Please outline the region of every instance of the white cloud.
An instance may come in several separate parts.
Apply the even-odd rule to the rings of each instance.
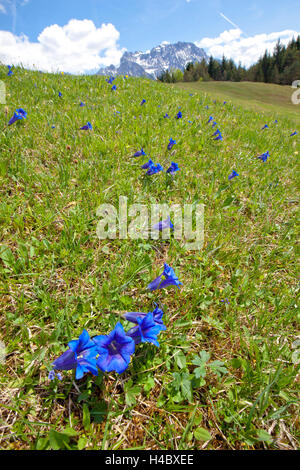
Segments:
[[[111,64],[117,65],[125,49],[121,49],[117,43],[120,35],[115,26],[109,23],[97,28],[92,20],[81,20],[71,19],[68,24],[61,27],[56,24],[46,27],[38,37],[38,42],[31,42],[25,35],[17,36],[7,31],[0,31],[0,62],[15,65],[22,64],[25,68],[36,69],[49,72],[63,71],[76,74],[92,71]]]
[[[232,58],[237,63],[241,62],[244,66],[248,67],[257,61],[264,53],[267,50],[272,53],[279,38],[282,44],[287,45],[293,37],[297,37],[300,33],[292,30],[287,30],[266,34],[258,34],[251,37],[243,37],[242,29],[236,28],[225,31],[215,38],[204,38],[200,41],[196,42],[196,45],[205,49],[208,54],[216,58],[221,58],[223,55],[227,58]]]

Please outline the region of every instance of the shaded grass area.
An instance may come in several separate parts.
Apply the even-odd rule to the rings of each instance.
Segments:
[[[295,124],[299,126],[300,122],[300,105],[293,104],[291,100],[292,95],[296,90],[289,86],[284,86],[273,84],[246,82],[213,82],[194,82],[178,83],[172,86],[201,93],[208,93],[211,97],[226,100],[231,100],[233,104],[239,105],[248,109],[258,111],[261,113],[266,113],[266,120],[271,114],[277,116],[279,115],[286,116],[295,121]]]
[[[299,158],[299,136],[290,137],[296,123],[283,115],[264,132],[265,116],[220,100],[215,103],[207,94],[200,92],[191,96],[188,91],[141,79],[116,78],[117,91],[113,93],[103,77],[78,77],[44,74],[16,69],[10,78],[1,67],[0,78],[7,84],[7,105],[0,108],[1,140],[0,176],[1,192],[0,220],[1,226],[0,270],[1,294],[0,338],[6,347],[6,360],[1,364],[0,447],[11,449],[294,449],[297,445],[297,304],[298,274],[296,246],[298,206],[296,170]],[[85,327],[91,335],[108,334],[126,311],[151,311],[155,301],[164,307],[167,330],[159,336],[160,348],[147,344],[140,345],[127,371],[119,377],[113,373],[86,376],[76,383],[71,371],[64,374],[62,382],[47,380],[51,363]],[[96,234],[98,206],[108,202],[119,209],[119,196],[126,196],[131,203],[205,204],[205,242],[202,251],[187,252],[181,240],[99,240]],[[164,261],[172,266],[183,285],[181,290],[146,291],[147,284],[161,273]],[[150,158],[167,168],[173,160],[182,168],[172,180],[162,173],[146,178],[140,166]],[[7,121],[20,106],[28,112],[28,119],[7,128]],[[214,141],[212,127],[207,124],[210,114],[216,120],[224,138],[223,142]],[[148,155],[134,160],[131,156],[142,147]],[[91,132],[78,131],[88,120],[94,125]],[[256,157],[268,150],[272,156],[264,163]],[[171,136],[177,142],[171,152],[166,149]],[[240,176],[229,182],[228,176],[234,168]],[[184,118],[174,119],[180,107]],[[121,320],[127,331],[131,324]]]

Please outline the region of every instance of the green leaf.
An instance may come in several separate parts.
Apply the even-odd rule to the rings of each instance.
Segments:
[[[50,445],[53,450],[58,450],[65,449],[70,439],[66,434],[61,433],[54,430],[51,430],[49,434],[49,439]]]
[[[146,381],[144,385],[144,390],[146,393],[150,391],[155,385],[155,382],[153,378],[154,377],[148,376]]]
[[[194,372],[195,376],[197,379],[206,377],[206,371],[207,363],[210,358],[210,354],[209,353],[205,351],[201,351],[199,355],[200,356],[195,356],[192,361],[192,364],[200,366],[196,368],[195,368]]]
[[[191,375],[188,373],[184,373],[182,378],[181,387],[183,398],[187,399],[191,403],[193,399],[193,395],[191,381]]]
[[[208,365],[215,374],[219,377],[220,377],[228,372],[222,361],[216,360],[212,362],[208,364]]]
[[[182,398],[190,401],[188,402],[192,402],[193,398],[192,384],[193,376],[193,375],[183,371],[181,372],[176,372],[172,374],[174,379],[171,385],[174,391],[178,393],[172,396],[175,401],[180,402]]]
[[[77,431],[76,431],[70,427],[66,427],[62,432],[62,434],[67,435],[65,436],[74,437],[78,435]]]
[[[273,440],[269,433],[263,429],[259,429],[257,433],[257,439],[260,441],[266,442],[270,444],[274,441]]]
[[[175,361],[179,368],[182,369],[186,367],[186,358],[183,352],[184,351],[179,350],[179,351],[175,356]]]
[[[198,380],[198,378],[203,378],[203,380],[206,376],[206,364],[202,364],[201,366],[196,368],[194,371],[195,376]]]
[[[49,438],[48,437],[46,438],[39,438],[36,444],[36,450],[46,450],[46,449],[48,446],[49,442]]]
[[[193,359],[192,363],[195,365],[197,365],[202,366],[204,362],[205,363],[209,361],[208,360],[210,359],[210,353],[209,353],[205,351],[201,351],[197,357],[196,355]]]
[[[0,257],[6,266],[11,267],[13,267],[15,263],[15,259],[13,254],[10,248],[4,245],[1,245],[0,248]]]
[[[205,442],[211,440],[212,438],[211,434],[205,429],[201,427],[194,431],[194,436],[196,440],[204,441]]]
[[[84,404],[83,407],[83,414],[82,423],[85,430],[89,430],[90,426],[90,414],[89,409],[87,404]]]
[[[86,437],[80,437],[78,441],[77,446],[78,450],[83,450],[86,446],[88,441]]]
[[[129,380],[125,386],[124,385],[125,395],[125,401],[128,406],[134,406],[136,403],[136,396],[140,394],[141,390],[141,386],[137,385],[132,386],[132,380]]]

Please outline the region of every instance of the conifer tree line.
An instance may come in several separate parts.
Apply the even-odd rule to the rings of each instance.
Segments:
[[[168,70],[162,73],[157,79],[163,82],[172,83],[183,81],[187,82],[198,81],[207,81],[211,80],[222,81],[247,81],[271,83],[286,85],[291,85],[293,81],[300,80],[300,35],[297,39],[293,39],[287,46],[282,45],[279,40],[276,45],[273,54],[267,52],[253,65],[247,69],[240,64],[237,66],[232,59],[228,59],[223,56],[222,60],[216,60],[211,56],[208,61],[203,60],[195,63],[191,62],[187,64],[184,71],[177,69]]]

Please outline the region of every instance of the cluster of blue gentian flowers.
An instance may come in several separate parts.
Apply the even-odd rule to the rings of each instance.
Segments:
[[[223,137],[220,130],[217,128],[213,135],[214,139],[214,140],[218,141],[218,140],[222,141],[223,139]],[[210,116],[208,122],[207,122],[208,124],[212,122],[212,126],[214,129],[217,125],[217,122],[215,121],[214,120],[212,116]]]
[[[156,164],[151,160],[153,159],[149,159],[146,163],[141,166],[141,169],[143,169],[147,170],[146,174],[150,176],[160,172],[164,171],[163,167],[160,163]],[[166,173],[172,175],[176,172],[180,170],[178,163],[174,162],[171,162],[171,166],[166,170]],[[146,156],[146,154],[143,148],[140,148],[142,149],[138,151],[133,154],[133,157],[137,157]],[[176,141],[171,138],[170,137],[169,142],[167,148],[169,150],[173,149],[172,148],[176,143]]]
[[[115,77],[111,76],[107,79],[106,78],[106,82],[111,85],[112,85],[114,80],[115,80]],[[114,85],[111,87],[111,91],[116,91],[117,88],[116,85]]]
[[[164,170],[161,164],[159,162],[156,166],[155,164],[150,158],[149,161],[141,166],[142,169],[146,169],[147,170],[146,174],[148,175],[152,175],[160,172]],[[174,162],[171,162],[171,165],[166,171],[167,174],[173,174],[177,171],[181,170],[180,169],[178,164]]]
[[[162,165],[158,163],[156,166],[153,161],[150,158],[149,161],[140,167],[143,169],[147,169],[146,175],[152,175],[157,173],[163,171],[163,169]]]
[[[75,375],[76,379],[81,379],[85,373],[91,373],[97,377],[99,368],[102,372],[110,372],[114,371],[119,374],[123,373],[128,367],[137,345],[141,343],[152,343],[159,348],[158,337],[161,331],[165,331],[166,327],[163,322],[163,310],[156,304],[154,310],[147,313],[141,312],[129,312],[124,314],[122,318],[135,325],[126,332],[120,321],[116,324],[114,329],[107,335],[99,335],[91,338],[85,328],[77,340],[73,340],[68,343],[68,349],[52,363],[53,369],[49,372],[48,379],[53,380],[57,377],[60,381],[62,377],[58,371],[65,370],[75,370]],[[182,284],[178,279],[172,267],[165,263],[163,272],[147,286],[148,290],[152,291],[165,288],[169,286],[176,286],[178,289]]]

